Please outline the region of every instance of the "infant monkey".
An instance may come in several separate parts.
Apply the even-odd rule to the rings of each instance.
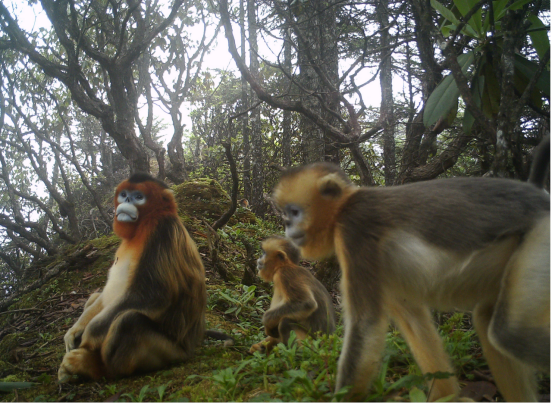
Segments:
[[[335,329],[335,312],[329,293],[321,283],[306,269],[299,266],[299,251],[292,243],[282,237],[272,236],[262,243],[263,255],[256,261],[260,277],[267,282],[273,282],[274,288],[273,298],[270,308],[263,316],[263,323],[268,337],[262,342],[252,345],[249,352],[262,351],[266,348],[267,353],[280,342],[287,343],[291,330],[295,331],[299,341],[319,331],[328,334],[333,333]]]

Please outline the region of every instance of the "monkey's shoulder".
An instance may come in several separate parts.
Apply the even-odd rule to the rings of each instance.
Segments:
[[[275,274],[275,278],[279,279],[281,282],[285,282],[287,284],[300,283],[316,281],[316,279],[312,273],[307,269],[301,266],[297,265],[284,265],[278,269],[278,270]]]
[[[318,292],[321,291],[328,294],[325,288],[308,269],[300,266],[293,266],[292,265],[283,267],[275,274],[274,278],[275,290],[280,288],[289,300],[303,300],[307,297],[309,298],[319,294]]]

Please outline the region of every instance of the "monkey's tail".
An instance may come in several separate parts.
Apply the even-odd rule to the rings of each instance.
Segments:
[[[234,339],[228,335],[222,332],[210,329],[205,331],[204,335],[207,337],[218,340],[224,341],[224,347],[226,347],[234,345]]]
[[[547,135],[536,148],[534,152],[534,156],[528,181],[533,184],[540,188],[544,188],[544,183],[546,179],[547,174],[550,163],[550,135]]]

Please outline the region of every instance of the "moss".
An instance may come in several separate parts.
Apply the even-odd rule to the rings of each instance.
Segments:
[[[0,380],[2,382],[8,383],[13,382],[21,382],[25,381],[21,375],[15,375],[13,374],[1,379]],[[3,365],[7,366],[7,364],[2,362],[0,362],[0,368]]]
[[[24,338],[23,333],[12,333],[14,334],[9,334],[4,337],[0,342],[0,360],[4,362],[11,362],[11,355],[14,349],[16,349],[20,340]]]

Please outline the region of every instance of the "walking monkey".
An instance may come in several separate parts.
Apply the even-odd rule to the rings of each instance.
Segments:
[[[317,163],[303,167],[294,168],[284,173],[274,192],[274,200],[283,211],[287,237],[300,248],[302,256],[310,260],[336,254],[342,273],[341,285],[345,329],[343,349],[338,364],[336,391],[347,385],[353,386],[349,398],[363,399],[377,371],[390,317],[402,332],[422,372],[453,371],[430,315],[430,308],[441,310],[473,310],[475,327],[498,388],[507,401],[536,401],[535,369],[549,371],[550,349],[550,198],[544,191],[531,183],[495,178],[461,178],[443,179],[391,187],[356,187],[338,166],[327,163]],[[433,380],[429,400],[458,394],[457,380],[450,378]]]
[[[191,357],[204,336],[204,316],[206,308],[206,291],[204,269],[196,246],[178,217],[176,204],[171,191],[164,183],[146,174],[135,174],[117,186],[115,197],[114,232],[123,240],[116,253],[115,261],[109,271],[107,282],[102,292],[93,294],[87,302],[81,316],[64,337],[66,352],[58,372],[60,382],[68,381],[73,374],[93,379],[124,376],[139,372],[155,370]],[[231,339],[222,333],[207,331],[209,335],[219,339]]]
[[[297,340],[301,341],[316,332],[331,333],[335,332],[335,311],[329,294],[323,285],[306,269],[299,266],[299,251],[292,243],[282,237],[272,236],[262,243],[263,255],[256,261],[260,277],[267,282],[273,282],[274,292],[270,309],[263,315],[263,323],[268,337],[262,342],[252,345],[249,353],[265,349],[267,353],[280,342],[287,343],[292,330],[296,332]]]

